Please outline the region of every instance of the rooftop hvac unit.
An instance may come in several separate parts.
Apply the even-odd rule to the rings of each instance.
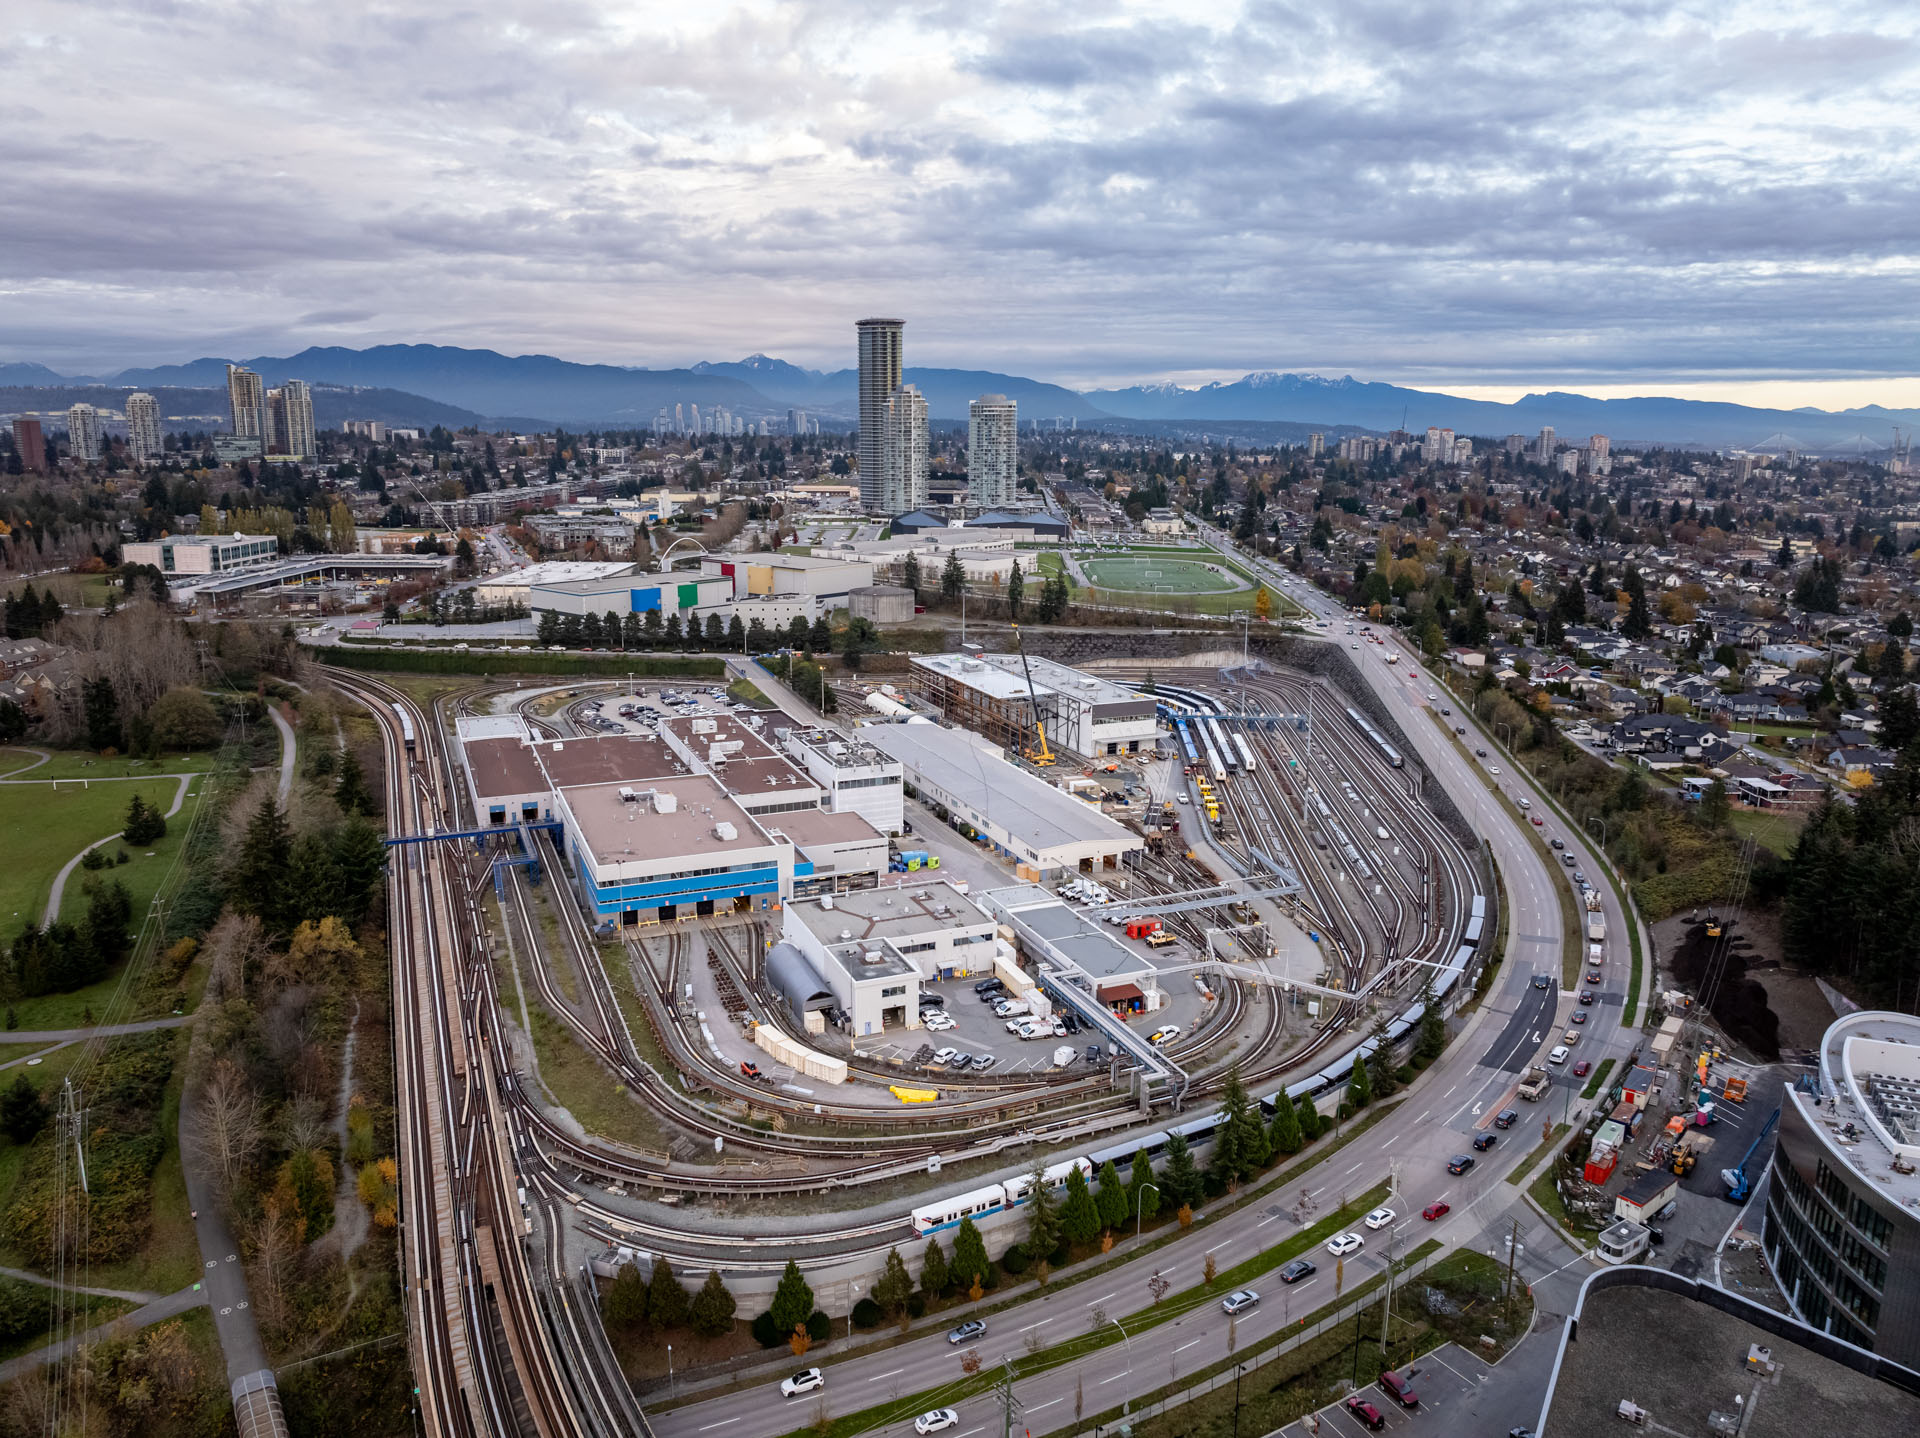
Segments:
[[[843,929],[840,933],[839,937],[842,942],[850,941],[853,936],[851,929]]]
[[[717,838],[723,841],[732,842],[737,836],[737,829],[731,822],[721,821],[714,826],[714,832]]]
[[[881,965],[884,961],[884,954],[879,951],[866,951],[863,955],[863,962],[869,965]]]
[[[618,792],[622,803],[636,803],[639,797],[638,793],[628,786],[621,786]]]
[[[655,813],[670,814],[676,812],[678,805],[676,796],[669,792],[653,791]]]
[[[822,909],[831,910],[834,908],[834,896],[830,895],[823,895],[820,899],[820,905]]]

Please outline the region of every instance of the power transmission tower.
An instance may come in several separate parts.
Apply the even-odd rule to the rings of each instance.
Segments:
[[[1003,1356],[1002,1372],[996,1383],[1002,1409],[1003,1423],[1003,1438],[1012,1438],[1014,1427],[1022,1412],[1022,1406],[1014,1392],[1015,1375],[1012,1368],[1010,1356]]]

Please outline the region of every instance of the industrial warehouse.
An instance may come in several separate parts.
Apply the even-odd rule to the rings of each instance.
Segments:
[[[912,691],[940,710],[949,721],[1023,753],[1033,748],[1036,711],[1049,745],[1081,759],[1150,752],[1158,736],[1155,700],[1132,689],[1044,658],[999,654],[944,654],[913,657],[908,675]]]

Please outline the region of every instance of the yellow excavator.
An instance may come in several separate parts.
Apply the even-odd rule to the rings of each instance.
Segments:
[[[1053,766],[1056,760],[1045,735],[1043,722],[1038,709],[1037,695],[1018,625],[1014,623],[1013,629],[1017,647],[1022,660],[1023,670],[1028,688],[1031,714],[1038,742],[1036,747],[1023,750],[1023,757],[1036,766]]]

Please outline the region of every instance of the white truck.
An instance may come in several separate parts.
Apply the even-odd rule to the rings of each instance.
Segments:
[[[1588,888],[1584,890],[1585,907],[1587,911],[1595,913],[1600,912],[1602,905],[1600,894],[1597,889]]]
[[[1587,928],[1587,936],[1590,944],[1599,944],[1605,941],[1605,919],[1603,914],[1596,913],[1589,917]]]
[[[1533,1068],[1528,1071],[1517,1089],[1518,1097],[1529,1102],[1538,1101],[1546,1092],[1550,1085],[1550,1076],[1545,1068]]]

